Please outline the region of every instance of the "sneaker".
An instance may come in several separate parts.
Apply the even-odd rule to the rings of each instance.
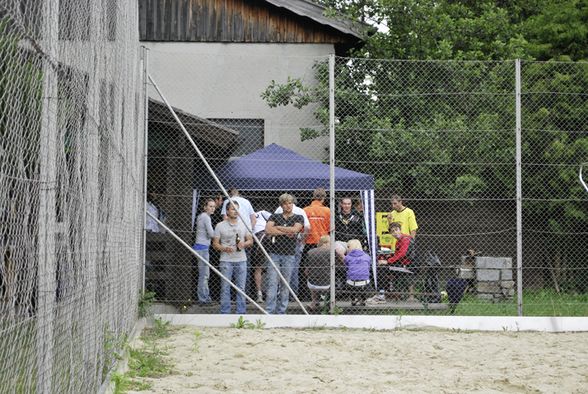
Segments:
[[[258,303],[262,303],[264,302],[263,295],[261,291],[260,290],[257,294],[257,297],[256,302]]]

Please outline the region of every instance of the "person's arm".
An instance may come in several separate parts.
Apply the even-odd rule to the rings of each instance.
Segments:
[[[266,228],[265,233],[271,235],[287,235],[299,233],[302,228],[302,220],[298,222],[292,227],[280,226],[276,226],[275,223],[274,215],[272,215],[266,224]]]
[[[274,222],[270,216],[270,220],[268,220],[266,224],[265,233],[268,235],[280,235],[281,233],[276,227]]]
[[[230,246],[224,246],[220,244],[220,238],[215,236],[213,239],[213,248],[218,251],[227,253],[231,253],[234,252],[234,248]]]
[[[302,229],[303,227],[302,223],[295,223],[294,226],[276,226],[275,228],[282,234],[295,234],[299,233]]]
[[[203,218],[203,223],[206,231],[207,237],[207,238],[212,239],[214,236],[214,229],[213,229],[211,220],[210,216],[206,214]]]
[[[409,217],[408,221],[409,221],[409,229],[410,235],[413,238],[417,237],[416,236],[416,232],[418,228],[418,227],[414,213],[414,211]]]
[[[255,227],[257,219],[255,212],[251,213],[253,214],[250,214],[251,227],[251,231],[253,231]]]
[[[399,261],[406,257],[406,253],[407,253],[410,240],[409,238],[403,238],[397,242],[395,251],[393,256],[388,259],[388,264],[391,264]]]
[[[278,227],[283,234],[288,234],[286,235],[292,236],[299,233],[303,228],[304,222],[303,216],[301,215],[297,215],[294,217],[295,221],[295,222],[293,226],[285,227],[287,226],[280,226]]]

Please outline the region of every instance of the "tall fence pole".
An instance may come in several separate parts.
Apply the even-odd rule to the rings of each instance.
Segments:
[[[330,239],[331,246],[330,251],[330,312],[334,313],[336,299],[335,290],[335,234],[333,230],[335,221],[335,78],[334,74],[335,70],[335,54],[329,55],[329,148],[330,182],[330,220],[331,224]]]
[[[143,79],[144,110],[143,128],[144,126],[143,169],[143,221],[142,237],[141,264],[141,285],[142,295],[145,291],[146,242],[147,234],[146,235],[147,214],[146,216],[147,206],[148,156],[148,120],[149,116],[148,112],[149,108],[148,85],[149,81],[148,76],[148,48],[144,46],[142,47]]]
[[[520,59],[515,59],[515,91],[516,135],[516,219],[517,267],[517,304],[518,316],[523,316],[523,287],[522,282],[523,278],[522,267],[522,205],[522,147],[521,124],[521,64]]]
[[[37,384],[36,391],[40,393],[48,393],[52,391],[53,344],[54,338],[53,332],[55,308],[56,282],[55,284],[56,266],[55,251],[56,211],[55,206],[56,178],[57,110],[58,78],[56,66],[53,62],[56,58],[59,26],[58,22],[59,0],[49,0],[44,3],[43,9],[42,42],[46,55],[43,59],[43,89],[39,155],[40,171],[39,209],[38,226],[38,266],[37,270],[38,292],[37,323],[36,339],[37,349]]]

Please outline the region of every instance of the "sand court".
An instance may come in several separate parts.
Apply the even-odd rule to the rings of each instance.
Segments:
[[[384,331],[353,329],[250,329],[181,326],[175,327],[171,337],[158,341],[158,345],[168,350],[168,356],[174,365],[173,375],[158,379],[145,379],[153,384],[150,393],[270,392],[307,393],[332,392],[342,393],[471,392],[487,393],[510,392],[552,392],[581,393],[588,387],[588,333],[498,332],[474,332],[434,330],[396,330]]]

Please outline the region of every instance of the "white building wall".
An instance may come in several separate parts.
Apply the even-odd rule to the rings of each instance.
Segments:
[[[270,108],[260,96],[273,79],[279,84],[286,82],[288,77],[302,78],[305,84],[316,84],[314,65],[317,60],[326,60],[334,51],[333,44],[257,44],[235,43],[165,43],[143,42],[149,49],[149,71],[172,105],[183,110],[204,118],[220,118],[265,119],[265,145],[276,143],[306,156],[321,160],[328,156],[327,147],[328,139],[324,138],[301,142],[300,137],[300,127],[321,127],[313,114],[314,105],[299,110],[291,106],[275,108]],[[157,99],[155,91],[151,91],[150,95]]]

